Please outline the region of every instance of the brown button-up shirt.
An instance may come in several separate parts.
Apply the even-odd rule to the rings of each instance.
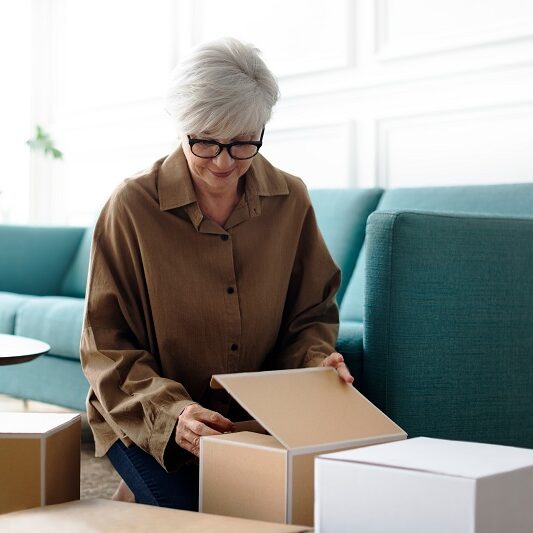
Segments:
[[[187,405],[196,402],[229,416],[232,412],[229,398],[208,388],[212,374],[315,366],[334,350],[338,328],[338,310],[335,300],[341,273],[329,254],[318,227],[304,182],[273,167],[264,157],[257,155],[245,176],[244,195],[223,227],[201,214],[186,160],[181,147],[167,157],[159,160],[149,169],[126,180],[113,192],[96,223],[91,254],[86,310],[81,342],[81,362],[91,387],[87,401],[88,418],[95,437],[97,456],[102,456],[119,437],[127,446],[133,442],[151,455],[168,470],[187,460],[184,450],[179,449],[180,458],[168,458],[178,417]]]

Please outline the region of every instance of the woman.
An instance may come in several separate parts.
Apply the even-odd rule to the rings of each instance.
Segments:
[[[115,497],[127,499],[130,488],[137,502],[186,509],[197,509],[199,437],[233,431],[235,422],[246,417],[225,393],[209,389],[212,374],[331,365],[348,384],[354,382],[340,354],[334,351],[338,326],[338,310],[335,300],[341,274],[330,256],[319,231],[306,189],[301,180],[277,169],[258,153],[279,90],[276,81],[254,48],[229,38],[201,46],[175,73],[169,99],[169,110],[179,126],[182,142],[172,154],[155,162],[152,167],[124,181],[107,201],[96,224],[91,257],[87,304],[81,343],[82,366],[91,386],[87,402],[88,418],[95,437],[97,457],[106,454],[127,485],[122,485]]]

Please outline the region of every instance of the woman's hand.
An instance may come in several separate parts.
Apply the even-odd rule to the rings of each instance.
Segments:
[[[232,422],[217,412],[205,408],[198,404],[192,404],[185,408],[179,417],[175,432],[175,440],[178,445],[193,454],[199,457],[199,445],[201,436],[216,435],[233,430],[234,426]]]
[[[340,378],[344,381],[349,384],[353,383],[354,379],[349,370],[347,366],[344,362],[344,358],[341,354],[337,352],[333,352],[323,360],[321,366],[327,367],[331,367],[335,368]]]

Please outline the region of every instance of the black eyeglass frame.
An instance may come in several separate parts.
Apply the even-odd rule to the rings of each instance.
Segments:
[[[217,157],[225,149],[227,149],[228,153],[232,159],[239,160],[246,160],[255,157],[261,148],[265,127],[263,127],[259,141],[235,141],[231,143],[220,143],[214,140],[198,139],[192,139],[188,134],[189,145],[193,154],[197,157],[205,159],[211,159]],[[234,157],[231,152],[231,148],[234,146],[240,146],[243,145],[253,145],[257,147],[257,151],[254,155],[247,157]],[[192,147],[196,144],[203,144],[216,145],[218,149],[217,153],[212,156],[202,156],[195,154]]]

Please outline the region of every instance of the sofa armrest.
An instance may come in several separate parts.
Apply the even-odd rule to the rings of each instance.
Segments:
[[[420,435],[533,447],[533,219],[399,211],[373,213],[368,219],[365,303],[364,359],[362,391],[412,436]]]
[[[0,291],[37,295],[56,295],[60,293],[60,288],[64,277],[75,255],[86,228],[72,227],[55,227],[33,226],[0,225]]]

